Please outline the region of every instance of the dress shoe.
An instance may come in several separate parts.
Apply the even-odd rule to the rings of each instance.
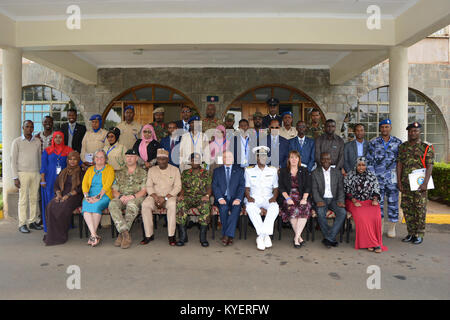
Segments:
[[[149,242],[154,240],[154,235],[150,236],[152,237],[144,237],[144,239],[139,243],[142,245],[147,245]]]
[[[21,233],[30,233],[30,231],[27,226],[28,225],[24,225],[20,227],[19,230]]]
[[[304,247],[302,246],[306,246],[306,241],[305,240],[299,243],[300,245],[300,246]]]
[[[38,230],[42,230],[44,228],[42,227],[37,224],[33,222],[33,224],[32,222],[29,226],[30,229]]]
[[[414,236],[413,238],[413,236],[408,234],[405,238],[402,239],[402,242],[409,242],[413,241]]]
[[[264,237],[262,236],[258,236],[256,240],[257,245],[257,249],[263,251],[265,250],[264,239]]]
[[[268,248],[272,247],[272,242],[270,236],[266,235],[264,238],[264,245],[267,249]]]
[[[297,244],[296,245],[295,240],[293,240],[293,244],[294,248],[298,249],[301,248],[301,244]]]
[[[233,237],[228,237],[227,245],[228,243],[228,245],[232,245],[233,243]]]
[[[331,241],[333,242],[330,241],[331,246],[336,247],[338,247],[339,243],[336,241]]]
[[[170,246],[175,246],[177,241],[176,242],[176,237],[174,236],[170,236],[169,235],[168,240]]]
[[[229,245],[228,244],[228,240],[230,239],[226,236],[223,236],[221,240],[222,244],[225,246]]]
[[[327,239],[323,239],[322,242],[327,248],[331,248],[331,244]]]
[[[414,237],[412,241],[413,244],[421,244],[423,241],[423,237],[417,236],[419,237]]]

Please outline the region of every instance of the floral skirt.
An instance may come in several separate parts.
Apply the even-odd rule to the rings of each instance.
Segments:
[[[291,219],[296,218],[309,218],[311,211],[311,204],[308,200],[306,205],[300,205],[300,201],[302,198],[298,190],[293,188],[290,194],[291,199],[294,203],[294,205],[288,205],[287,200],[283,200],[283,204],[281,208],[281,213],[283,222],[287,222]]]

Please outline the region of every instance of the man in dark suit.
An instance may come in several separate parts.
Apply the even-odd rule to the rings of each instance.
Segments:
[[[61,130],[64,135],[64,144],[70,147],[77,152],[81,153],[82,141],[86,132],[86,128],[84,125],[76,123],[77,119],[77,111],[74,109],[69,109],[67,112],[68,123],[61,124]]]
[[[346,217],[343,177],[340,170],[331,167],[331,156],[327,151],[320,154],[320,166],[315,169],[312,173],[312,194],[317,207],[318,221],[324,238],[322,242],[328,249],[332,246],[336,247],[338,244],[336,237],[344,222]],[[328,209],[332,210],[335,213],[336,217],[332,227],[329,227],[326,216]]]
[[[212,188],[215,200],[215,205],[219,207],[220,217],[222,225],[222,242],[224,246],[232,244],[241,210],[241,206],[245,191],[245,185],[244,170],[238,165],[233,165],[233,155],[229,150],[223,153],[223,159],[224,165],[215,169],[213,173]],[[230,216],[228,213],[231,211]]]
[[[179,167],[179,159],[178,159],[174,162],[172,158],[172,152],[175,147],[175,146],[179,144],[181,140],[181,136],[180,135],[176,136],[177,126],[176,122],[172,121],[173,122],[169,122],[167,128],[168,132],[168,136],[162,138],[160,144],[162,148],[169,152],[169,164],[173,165],[174,166]]]
[[[268,128],[270,125],[271,120],[277,119],[279,122],[281,127],[282,119],[280,115],[278,115],[279,101],[277,98],[272,97],[265,102],[267,103],[269,110],[269,114],[263,117],[262,129],[263,128]]]
[[[305,136],[306,131],[307,127],[305,122],[301,120],[297,122],[296,128],[298,133],[297,137],[289,140],[289,151],[295,150],[299,152],[301,157],[301,164],[303,167],[307,167],[308,171],[311,172],[315,165],[315,144],[314,140],[310,138]]]
[[[186,131],[184,132],[189,132],[189,125],[188,120],[191,118],[192,114],[191,108],[188,106],[183,106],[181,109],[181,119],[177,121],[176,120],[177,127],[182,129]]]
[[[266,146],[270,148],[269,155],[268,153],[269,160],[267,164],[274,166],[278,168],[285,168],[287,165],[287,161],[289,150],[289,141],[281,136],[279,134],[280,127],[280,123],[278,119],[274,119],[270,121],[269,132],[267,136],[267,142]],[[278,154],[278,160],[274,156],[272,159],[272,155],[276,156],[274,155]]]
[[[368,141],[364,139],[365,133],[364,125],[358,124],[354,127],[355,133],[356,138],[352,141],[346,143],[344,147],[344,163],[343,174],[346,175],[350,171],[354,169],[356,165],[356,159],[359,157],[365,157],[367,152],[368,146],[369,145]]]

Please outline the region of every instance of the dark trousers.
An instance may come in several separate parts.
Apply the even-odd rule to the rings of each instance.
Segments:
[[[234,238],[235,232],[236,227],[240,216],[241,209],[241,205],[232,205],[233,200],[226,200],[227,204],[225,205],[219,204],[219,210],[220,218],[222,226],[222,235]]]
[[[324,198],[325,206],[321,207],[317,207],[318,221],[324,238],[332,242],[336,242],[336,236],[339,232],[342,226],[345,221],[346,216],[346,212],[345,208],[338,207],[335,199],[331,198]],[[336,217],[332,227],[330,228],[327,221],[326,214],[329,208],[331,210],[335,213]]]

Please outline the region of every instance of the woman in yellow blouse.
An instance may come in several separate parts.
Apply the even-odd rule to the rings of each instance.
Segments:
[[[97,229],[101,219],[102,211],[107,208],[112,197],[112,192],[111,187],[115,179],[114,168],[110,165],[106,164],[107,158],[106,152],[103,150],[99,150],[94,153],[94,165],[88,168],[83,178],[82,189],[84,195],[84,199],[82,205],[82,213],[91,234],[88,241],[88,245],[94,246],[98,245],[101,239],[97,234]]]

